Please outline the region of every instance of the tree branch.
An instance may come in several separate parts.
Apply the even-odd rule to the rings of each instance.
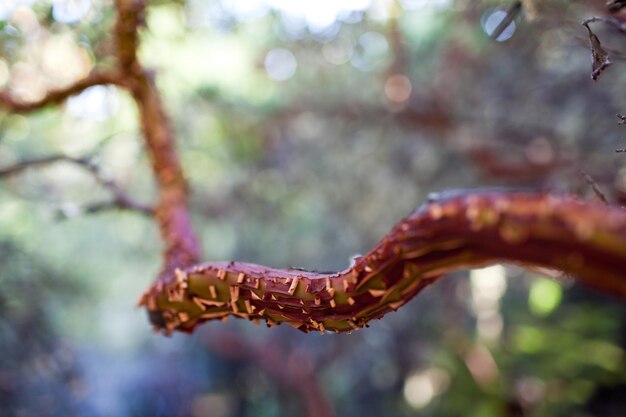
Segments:
[[[23,161],[5,168],[0,169],[0,178],[8,177],[19,174],[28,169],[42,166],[58,162],[66,162],[75,163],[81,165],[83,164],[83,160],[78,158],[72,158],[66,155],[54,155],[35,159]]]
[[[325,274],[289,269],[275,269],[257,265],[235,262],[213,262],[177,270],[170,279],[159,281],[142,296],[139,304],[145,306],[156,329],[168,334],[175,330],[190,332],[201,322],[233,316],[257,321],[264,320],[268,326],[286,323],[306,333],[313,330],[343,332],[361,328],[369,322],[401,307],[423,289],[451,271],[509,261],[524,267],[542,267],[560,270],[579,278],[583,283],[617,296],[626,297],[626,213],[621,209],[568,197],[539,193],[485,191],[447,193],[425,204],[397,225],[365,256],[357,259],[355,265],[341,272]]]
[[[139,47],[138,29],[145,24],[144,18],[146,5],[145,0],[115,0],[117,18],[114,30],[116,37],[116,55],[119,65],[126,72],[142,73],[142,69],[140,64],[137,59],[137,51]]]
[[[188,187],[175,146],[175,137],[153,78],[137,59],[138,30],[143,24],[145,0],[115,0],[117,19],[115,27],[117,71],[104,73],[96,72],[67,88],[49,92],[42,100],[30,103],[18,102],[5,93],[0,95],[0,105],[14,112],[27,112],[58,103],[92,85],[115,83],[129,92],[137,104],[144,139],[159,191],[158,201],[153,213],[165,243],[163,268],[154,285],[141,297],[140,304],[146,307],[156,328],[166,333],[176,330],[191,331],[201,322],[235,316],[258,322],[262,319],[269,325],[287,323],[305,332],[313,330],[351,331],[404,305],[420,291],[450,271],[505,261],[525,266],[555,268],[579,277],[582,282],[615,295],[626,297],[626,216],[623,210],[571,198],[540,193],[466,192],[441,197],[424,205],[392,229],[369,254],[356,260],[355,266],[334,274],[322,274],[291,269],[277,269],[237,262],[215,262],[193,266],[199,259],[199,244],[191,224],[188,207]],[[68,158],[51,157],[4,170],[8,176],[31,167]],[[100,183],[114,191],[115,200],[122,206],[134,205],[110,180],[102,179]],[[593,46],[600,55],[597,62],[605,66],[604,53],[598,41]],[[622,31],[619,20],[601,19]],[[89,169],[94,169],[89,161],[71,160]],[[97,204],[87,209],[98,212],[105,205]]]
[[[497,40],[504,31],[505,31],[518,15],[522,9],[522,3],[520,0],[516,0],[507,8],[505,16],[501,22],[499,23],[490,36],[492,39]]]
[[[150,207],[136,202],[124,192],[124,190],[113,180],[104,176],[99,169],[91,157],[73,158],[67,155],[54,155],[45,157],[23,161],[8,167],[0,169],[0,179],[19,174],[28,169],[39,167],[59,162],[65,162],[74,164],[84,169],[92,175],[94,179],[112,194],[113,198],[111,202],[94,203],[84,207],[79,208],[80,213],[93,213],[103,211],[109,209],[122,209],[134,211],[150,216],[154,214],[154,210]]]
[[[136,204],[130,201],[120,200],[115,197],[112,201],[98,202],[91,203],[86,205],[74,206],[69,209],[63,206],[59,211],[59,217],[64,218],[71,218],[86,214],[94,214],[114,210],[125,210],[132,211],[150,216],[152,216],[153,212],[152,208],[142,205]]]
[[[199,244],[191,225],[188,209],[187,183],[184,177],[175,146],[175,139],[153,79],[137,59],[137,50],[139,45],[138,30],[144,23],[145,0],[115,0],[117,17],[114,32],[116,43],[115,55],[117,59],[119,68],[110,72],[96,72],[66,88],[51,91],[41,100],[29,103],[23,103],[15,100],[6,93],[0,93],[0,105],[15,113],[32,111],[50,105],[57,104],[91,86],[103,84],[115,84],[129,91],[138,106],[143,134],[159,191],[159,197],[154,211],[138,205],[110,184],[102,183],[114,190],[114,201],[108,205],[123,208],[131,208],[153,214],[159,226],[162,238],[165,243],[163,275],[169,277],[175,268],[192,264],[198,260]],[[90,212],[102,210],[108,204],[101,204],[88,208]],[[40,161],[31,164],[37,165],[48,162]],[[27,167],[12,167],[19,171]]]
[[[600,189],[596,181],[586,172],[580,168],[579,172],[587,184],[591,187],[593,192],[599,200],[605,204],[609,204],[608,200],[604,194]]]
[[[625,21],[614,16],[594,16],[584,20],[581,24],[589,29],[588,24],[596,22],[602,22],[607,24],[611,26],[615,29],[622,33],[626,33],[626,21]]]
[[[96,71],[91,73],[88,77],[84,78],[65,88],[52,90],[47,93],[42,99],[31,102],[24,102],[14,99],[8,92],[0,92],[0,106],[14,113],[25,113],[41,109],[48,106],[58,104],[64,101],[68,98],[81,92],[90,87],[98,85],[117,84],[121,83],[121,75],[116,72],[100,72]]]
[[[199,243],[191,224],[188,207],[188,184],[183,174],[175,143],[175,138],[158,91],[152,78],[137,59],[138,29],[143,23],[145,4],[144,0],[116,0],[117,22],[115,28],[117,46],[116,55],[125,75],[123,87],[127,89],[137,104],[143,136],[156,180],[159,193],[154,216],[158,224],[162,239],[165,243],[164,256],[164,265],[159,279],[168,279],[176,268],[187,266],[197,262],[199,258]]]

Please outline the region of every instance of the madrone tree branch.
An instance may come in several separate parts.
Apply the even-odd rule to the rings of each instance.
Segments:
[[[159,279],[167,281],[172,275],[175,269],[193,264],[199,260],[199,243],[191,223],[188,206],[188,185],[184,176],[175,144],[175,137],[153,78],[137,59],[138,37],[138,30],[143,23],[145,4],[143,0],[116,0],[117,22],[115,28],[117,43],[116,55],[125,75],[122,85],[132,96],[138,107],[141,129],[159,191],[158,200],[155,207],[155,219],[159,227],[164,246],[164,265]]]
[[[621,297],[626,297],[626,214],[623,209],[563,196],[535,192],[469,191],[456,193],[445,193],[422,206],[398,224],[366,255],[355,260],[355,264],[346,270],[329,274],[323,274],[292,269],[278,269],[238,262],[212,262],[176,270],[171,280],[159,280],[141,297],[140,304],[146,307],[156,328],[168,334],[174,330],[191,331],[202,322],[232,316],[266,322],[268,326],[285,323],[305,332],[330,330],[340,332],[363,328],[369,322],[401,307],[423,289],[448,273],[459,269],[485,266],[501,262],[507,262],[526,267],[552,268],[570,274],[590,286]]]

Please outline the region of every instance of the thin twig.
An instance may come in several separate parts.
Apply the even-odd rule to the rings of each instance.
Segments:
[[[599,187],[596,181],[587,173],[584,170],[580,169],[579,172],[580,174],[586,182],[592,189],[594,193],[599,200],[608,205],[609,203],[607,198],[606,197],[599,188]]]
[[[19,174],[28,169],[39,167],[59,162],[65,162],[77,165],[85,170],[104,188],[111,192],[113,196],[112,201],[103,203],[96,203],[80,208],[80,212],[93,213],[107,209],[122,209],[134,211],[147,215],[154,215],[154,208],[136,202],[126,194],[120,186],[113,180],[103,175],[99,168],[92,157],[73,158],[67,155],[53,155],[30,160],[22,161],[6,168],[0,169],[0,178],[3,178]]]
[[[626,123],[626,116],[623,115],[618,113],[616,115],[619,120],[618,124],[623,125],[625,125]],[[615,153],[622,153],[626,152],[626,149],[616,149]]]
[[[108,211],[117,210],[124,210],[131,211],[151,216],[153,215],[153,211],[150,207],[123,200],[114,199],[111,201],[96,202],[83,205],[72,205],[69,207],[61,207],[58,211],[59,217],[63,219],[73,218],[79,216],[87,214],[95,214]]]
[[[85,162],[80,158],[73,158],[66,155],[53,155],[35,159],[23,161],[2,169],[0,169],[0,178],[8,177],[19,174],[28,169],[42,166],[57,162],[63,161],[82,165]]]
[[[106,176],[101,172],[99,166],[95,163],[93,158],[84,158],[77,161],[87,170],[93,175],[93,176],[104,188],[110,190],[114,197],[113,204],[119,208],[134,210],[142,212],[148,215],[154,214],[154,210],[150,207],[143,205],[134,202],[113,179]],[[93,206],[90,212],[93,212],[97,210],[97,206]]]
[[[509,7],[506,12],[506,15],[502,21],[498,25],[495,29],[490,36],[492,39],[497,40],[500,35],[505,31],[517,16],[522,8],[522,4],[520,0],[515,0]]]
[[[588,23],[602,22],[612,26],[620,32],[626,33],[626,22],[616,17],[612,16],[594,16],[583,20],[582,25],[588,27]]]

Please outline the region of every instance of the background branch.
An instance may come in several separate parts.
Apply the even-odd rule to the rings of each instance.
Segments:
[[[626,23],[625,21],[614,16],[594,16],[583,20],[582,25],[588,27],[589,23],[602,22],[612,27],[622,33],[626,33]]]
[[[0,177],[7,177],[19,174],[28,169],[47,165],[58,162],[68,162],[77,164],[82,166],[85,164],[85,160],[80,158],[73,158],[66,155],[53,155],[34,159],[22,161],[11,166],[0,169]]]
[[[213,333],[203,339],[210,350],[223,358],[234,360],[241,360],[253,363],[273,379],[285,390],[298,396],[303,406],[306,415],[310,417],[334,417],[336,413],[331,402],[312,368],[312,360],[306,352],[301,349],[292,353],[284,351],[278,344],[258,344],[250,341],[235,332],[224,330]]]
[[[505,17],[497,26],[491,34],[490,37],[496,41],[500,36],[509,26],[514,20],[522,10],[522,1],[516,0],[507,8]]]
[[[47,165],[59,162],[64,162],[73,164],[82,168],[92,175],[96,181],[112,194],[113,198],[111,202],[104,202],[91,204],[87,206],[79,208],[80,213],[94,213],[110,209],[123,209],[133,211],[147,215],[153,215],[155,211],[151,207],[134,201],[114,180],[103,175],[92,157],[73,158],[67,155],[54,155],[35,159],[27,160],[20,162],[5,168],[0,169],[0,178],[5,178],[11,176],[17,175],[28,169],[41,167]]]
[[[67,87],[49,91],[42,99],[31,102],[23,102],[15,99],[7,92],[0,92],[0,106],[14,113],[25,113],[41,109],[48,106],[58,104],[64,101],[71,96],[78,94],[88,88],[96,85],[119,84],[122,80],[122,76],[117,72],[112,71],[108,72],[100,72],[96,71],[91,73],[88,77],[82,79]]]

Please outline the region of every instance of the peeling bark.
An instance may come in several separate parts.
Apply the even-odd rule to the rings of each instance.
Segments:
[[[177,269],[171,279],[158,281],[141,297],[140,304],[146,307],[156,329],[168,334],[175,330],[190,332],[201,322],[234,316],[258,322],[262,319],[269,326],[285,323],[305,332],[328,330],[338,332],[350,331],[364,327],[369,322],[401,307],[423,289],[451,271],[505,262],[527,267],[541,267],[559,270],[578,278],[587,285],[617,296],[626,297],[626,214],[622,209],[545,193],[488,191],[482,192],[469,191],[444,195],[423,205],[393,228],[368,254],[357,259],[353,266],[341,272],[325,274],[289,269],[278,269],[238,262],[212,262],[187,268]]]
[[[143,23],[145,4],[144,0],[116,0],[117,20],[115,28],[117,43],[116,55],[125,75],[122,86],[128,90],[137,104],[142,132],[157,184],[159,195],[155,208],[155,218],[165,245],[163,257],[164,263],[159,279],[166,280],[171,277],[175,269],[193,264],[199,260],[199,243],[191,223],[188,207],[188,185],[183,173],[175,142],[175,137],[153,78],[137,59],[138,40],[138,29]]]

